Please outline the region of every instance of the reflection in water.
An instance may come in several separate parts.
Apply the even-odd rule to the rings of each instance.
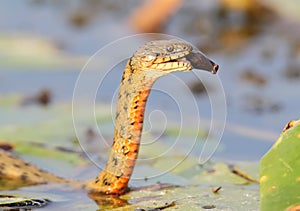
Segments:
[[[121,199],[121,196],[115,195],[111,195],[95,193],[89,193],[88,196],[93,200],[94,200],[101,210],[111,209],[121,207],[128,208],[131,210],[137,203],[145,201],[145,202],[150,201],[156,201],[159,196],[160,199],[160,191],[164,190],[165,191],[173,189],[181,186],[163,183],[157,183],[151,185],[134,188],[131,188],[127,196],[126,193]],[[162,206],[158,204],[157,203],[157,207],[153,208],[153,210],[157,209],[158,210],[169,207],[174,206],[174,202],[169,202],[171,203],[167,203]],[[150,196],[144,193],[157,193],[155,194],[150,194]],[[124,199],[124,198],[128,199],[128,201]],[[128,202],[130,199],[130,203]]]
[[[99,208],[104,209],[110,209],[118,207],[122,207],[128,205],[130,205],[126,200],[122,199],[117,195],[111,195],[95,193],[89,193],[88,196],[93,200],[94,200],[99,207]]]

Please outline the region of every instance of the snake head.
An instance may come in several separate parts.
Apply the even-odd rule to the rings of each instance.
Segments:
[[[216,73],[218,69],[218,65],[210,60],[203,54],[199,51],[195,51],[191,45],[183,41],[173,39],[171,40],[163,40],[151,41],[147,43],[138,49],[135,53],[131,59],[131,66],[136,70],[152,70],[167,73],[176,71],[180,71],[184,72],[193,69],[201,69]]]

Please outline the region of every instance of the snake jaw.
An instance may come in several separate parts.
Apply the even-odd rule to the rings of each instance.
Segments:
[[[171,66],[175,66],[177,67],[173,69],[177,69],[174,71],[180,71],[185,72],[190,70],[194,68],[192,66],[190,62],[190,61],[187,60],[186,57],[180,57],[182,58],[173,59],[175,60],[171,60],[168,62]]]
[[[171,62],[161,63],[157,64],[155,63],[149,66],[148,69],[162,71],[160,72],[168,73],[176,71],[180,71],[185,72],[191,70],[192,68],[191,64],[189,62],[177,61],[173,61],[175,62]]]
[[[153,63],[163,63],[172,62],[176,62],[183,59],[192,52],[191,51],[191,50],[187,51],[176,52],[172,54],[168,55],[157,55],[155,59],[154,61],[153,59]]]
[[[146,68],[163,72],[167,72],[180,71],[185,72],[190,70],[193,69],[193,68],[190,61],[187,60],[186,57],[190,52],[191,51],[186,51],[184,52],[179,52],[171,56],[158,56],[151,62],[149,62]]]
[[[143,62],[139,65],[140,67],[138,68],[145,70],[153,70],[162,72],[166,73],[176,71],[180,71],[184,72],[193,69],[193,68],[190,62],[185,57],[187,54],[184,55],[178,58],[170,57],[158,57],[154,58],[151,56],[143,57]]]

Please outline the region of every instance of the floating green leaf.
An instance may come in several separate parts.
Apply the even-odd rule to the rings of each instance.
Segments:
[[[300,120],[296,121],[291,121],[287,126],[277,141],[269,151],[265,154],[260,163],[260,181],[261,203],[261,211],[278,210],[293,210],[287,208],[300,205],[300,155],[299,151],[300,147]]]
[[[55,70],[56,67],[81,67],[85,63],[87,59],[83,56],[79,57],[74,55],[69,54],[63,51],[59,48],[57,44],[50,40],[43,37],[25,34],[6,34],[8,35],[0,34],[0,66],[17,67],[22,67],[18,70],[27,70],[23,67],[31,67],[31,69],[35,69],[41,71],[52,69]]]
[[[133,191],[120,198],[128,200],[132,205],[121,207],[113,210],[133,210],[139,208],[142,210],[160,210],[164,207],[164,210],[206,210],[210,209],[217,210],[258,210],[258,205],[259,193],[254,189],[248,189],[244,187],[240,187],[231,185],[223,186],[220,191],[216,194],[211,191],[213,187],[202,185],[189,185],[191,186],[177,187],[163,187],[162,189],[154,190],[152,189],[148,190]]]

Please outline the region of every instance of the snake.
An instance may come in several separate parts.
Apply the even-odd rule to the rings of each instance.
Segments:
[[[161,77],[176,71],[185,72],[189,71],[195,68],[209,71],[213,73],[217,72],[219,66],[204,56],[201,52],[193,50],[192,45],[180,40],[173,39],[171,40],[163,40],[151,41],[140,47],[128,61],[124,70],[119,89],[115,121],[114,138],[110,154],[106,166],[96,178],[87,185],[88,189],[93,192],[97,192],[109,194],[116,194],[120,195],[128,191],[128,183],[133,172],[136,160],[137,160],[143,126],[145,107],[146,109],[146,103],[152,87],[156,80]]]
[[[102,194],[121,195],[125,193],[129,190],[128,183],[133,172],[138,155],[143,127],[144,114],[148,97],[155,81],[161,77],[177,71],[182,72],[187,72],[193,69],[200,69],[208,71],[214,74],[217,73],[219,66],[209,59],[202,53],[193,48],[191,44],[177,39],[159,40],[147,42],[136,51],[126,64],[120,84],[119,89],[115,120],[114,139],[106,166],[102,170],[99,175],[82,186],[90,193]],[[44,184],[51,182],[58,183],[67,183],[74,184],[74,181],[62,178],[41,169],[30,163],[24,161],[11,153],[0,149],[0,185],[14,183],[18,181],[22,186]]]

